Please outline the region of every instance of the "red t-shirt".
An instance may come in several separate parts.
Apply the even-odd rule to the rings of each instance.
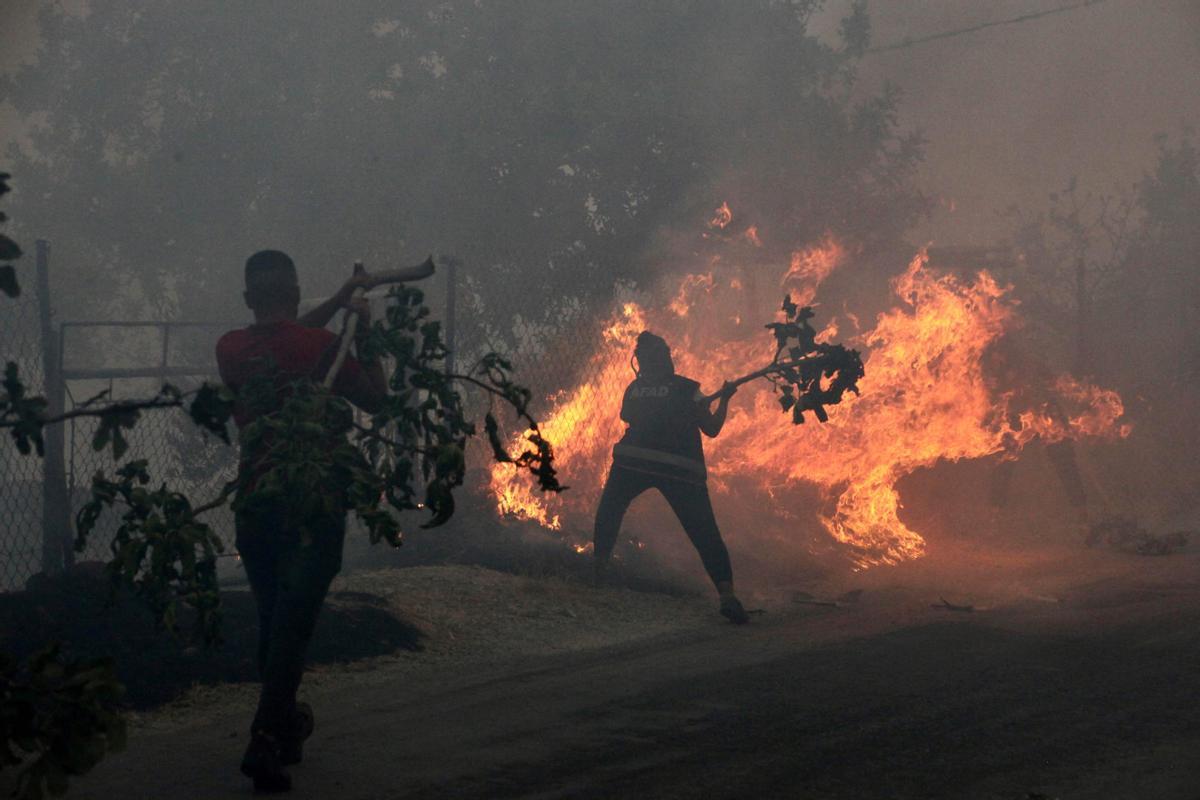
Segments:
[[[249,379],[269,369],[275,376],[276,385],[281,387],[300,379],[322,380],[336,356],[339,338],[328,330],[303,326],[292,320],[253,325],[225,333],[216,344],[216,355],[220,376],[224,384],[237,393]],[[359,362],[348,355],[333,386],[333,391],[357,405],[368,405],[376,393]],[[235,402],[233,418],[240,429],[253,420],[255,416],[239,402]]]

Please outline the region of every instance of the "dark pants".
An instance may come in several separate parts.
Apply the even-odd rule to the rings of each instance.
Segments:
[[[282,526],[283,513],[260,512],[254,515],[239,514],[236,521],[237,545],[257,605],[259,620],[258,664],[262,686],[259,703],[252,730],[287,737],[293,720],[297,693],[304,667],[305,655],[320,609],[332,580],[340,570],[345,529],[345,515],[327,518],[312,526],[311,542],[303,542],[299,532]]]
[[[699,554],[706,570],[714,583],[732,582],[732,571],[729,556],[715,519],[706,485],[629,469],[614,464],[604,488],[596,515],[594,535],[594,553],[597,560],[604,561],[610,557],[616,543],[622,519],[631,502],[642,493],[652,488],[656,489],[665,497]]]

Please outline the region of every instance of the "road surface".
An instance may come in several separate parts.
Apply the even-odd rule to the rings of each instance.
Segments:
[[[777,609],[742,629],[718,623],[629,645],[486,669],[476,666],[395,685],[349,687],[313,698],[318,724],[303,765],[293,768],[294,798],[883,798],[1182,798],[1200,798],[1200,595],[1194,582],[1104,581],[1073,588],[1057,598],[1035,598],[969,613],[932,609],[927,595],[908,591],[867,595],[860,605],[839,609],[804,606]],[[217,798],[250,796],[250,786],[235,769],[245,742],[245,713],[169,733],[134,736],[129,748],[74,785],[71,796],[83,798]]]

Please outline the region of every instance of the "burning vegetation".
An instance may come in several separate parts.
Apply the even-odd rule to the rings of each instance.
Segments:
[[[848,342],[864,351],[865,373],[858,395],[828,409],[828,423],[795,427],[780,412],[780,388],[764,380],[749,384],[732,408],[723,435],[707,444],[712,489],[729,504],[754,502],[745,492],[748,484],[765,501],[754,504],[767,535],[785,539],[805,515],[814,518],[860,569],[922,557],[926,540],[901,520],[897,481],[914,471],[937,463],[995,455],[1012,459],[1029,442],[1128,435],[1118,393],[1058,374],[1034,401],[1029,394],[993,386],[985,374],[985,353],[1017,324],[1017,308],[1007,289],[985,270],[968,277],[934,270],[922,251],[891,282],[894,304],[863,331],[852,313],[828,321],[816,341],[829,341],[843,326],[854,332]],[[660,308],[626,302],[602,325],[586,381],[553,394],[543,433],[554,443],[561,472],[574,489],[561,495],[544,495],[506,464],[491,468],[491,489],[499,515],[529,520],[563,534],[580,549],[589,534],[598,493],[609,467],[611,448],[624,431],[619,416],[622,389],[630,377],[628,359],[638,333],[648,328],[664,335],[676,351],[679,372],[712,389],[766,360],[770,336],[762,331],[747,337],[736,309],[754,309],[763,318],[770,307],[765,287],[756,295],[717,258],[711,272],[685,275],[663,293],[669,300]],[[852,251],[831,233],[813,246],[795,250],[770,281],[776,298],[786,292],[804,304],[814,302],[823,281],[836,270],[854,269]],[[708,222],[709,229],[729,227],[734,215],[724,202]],[[817,503],[792,489],[815,485],[821,499]]]

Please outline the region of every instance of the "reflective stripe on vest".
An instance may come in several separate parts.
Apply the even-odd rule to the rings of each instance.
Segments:
[[[657,450],[621,443],[617,443],[613,449],[614,459],[622,457],[655,462],[675,467],[684,470],[701,478],[706,478],[707,472],[704,464],[689,458]]]

